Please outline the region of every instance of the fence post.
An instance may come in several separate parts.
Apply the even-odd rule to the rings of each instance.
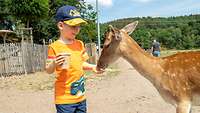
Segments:
[[[98,63],[97,62],[97,51],[96,44],[94,43],[88,43],[85,45],[86,49],[87,54],[88,52],[89,58],[88,62],[94,64]]]
[[[48,41],[49,44],[53,43],[52,39],[49,39],[49,43]]]
[[[5,71],[5,75],[9,74],[8,73],[8,60],[7,57],[8,59],[7,51],[8,53],[7,49],[6,45],[7,45],[5,42],[4,47],[4,59],[5,57],[4,61]]]
[[[44,61],[42,65],[42,67],[43,65],[42,70],[45,70],[46,62],[47,54],[45,42],[45,39],[43,39],[43,57],[44,55],[43,60],[44,58],[43,62]]]
[[[24,39],[22,39],[21,43],[22,57],[22,61],[23,69],[25,70],[23,70],[26,76],[27,74],[26,65],[25,52],[24,43]]]

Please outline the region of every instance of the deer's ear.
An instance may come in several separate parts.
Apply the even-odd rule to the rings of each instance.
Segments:
[[[116,32],[115,30],[114,36],[115,34],[115,39],[119,41],[122,40],[122,36],[120,31],[118,29]]]
[[[115,31],[113,26],[111,25],[109,25],[109,31],[114,32]]]
[[[133,22],[127,25],[123,28],[121,30],[125,31],[126,33],[130,35],[135,29],[138,23],[138,21],[134,21],[136,22]]]
[[[112,32],[116,40],[121,40],[121,36],[120,31],[115,28],[111,25],[109,25],[109,29],[111,33]]]

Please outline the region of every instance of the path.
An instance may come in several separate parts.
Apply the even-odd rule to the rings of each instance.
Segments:
[[[124,60],[120,59],[116,64],[118,65],[121,71],[117,76],[97,77],[99,79],[91,79],[87,80],[87,86],[88,109],[88,113],[175,113],[175,109],[172,105],[165,103],[159,95],[155,88],[135,70]],[[13,82],[14,80],[7,82],[2,85],[2,80],[0,80],[0,113],[55,113],[55,109],[53,103],[53,90],[31,91],[20,91],[12,88],[8,90],[2,87],[6,87],[9,82]],[[194,107],[193,113],[200,113],[200,107]],[[29,80],[38,80],[37,75],[27,79]],[[45,75],[41,77],[46,77],[49,75]],[[34,85],[31,81],[29,84]],[[35,83],[40,83],[36,82],[32,82]]]

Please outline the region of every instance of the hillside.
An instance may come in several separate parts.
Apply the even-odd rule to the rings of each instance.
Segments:
[[[144,17],[128,18],[120,19],[109,22],[102,25],[102,32],[105,32],[106,26],[110,24],[118,28],[121,28],[130,23],[134,21],[139,21],[139,24],[136,30],[131,36],[144,48],[149,48],[153,39],[157,39],[161,43],[164,48],[171,49],[185,49],[200,48],[200,14],[196,14],[198,15],[181,16],[175,17]]]

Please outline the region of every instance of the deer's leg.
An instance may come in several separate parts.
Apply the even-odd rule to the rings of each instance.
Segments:
[[[191,101],[183,101],[179,102],[176,109],[176,113],[191,113]]]

